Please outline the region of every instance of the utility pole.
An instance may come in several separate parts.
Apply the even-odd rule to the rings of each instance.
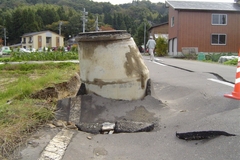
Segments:
[[[4,43],[6,47],[6,28],[4,28]]]
[[[98,31],[99,31],[98,22],[98,15],[96,20],[95,24],[96,22],[96,26],[95,30]]]
[[[87,22],[87,18],[88,12],[85,11],[85,7],[82,13],[84,15],[82,16],[83,26],[83,34],[85,31],[85,22]]]
[[[144,54],[146,50],[146,23],[144,23]]]
[[[62,21],[60,21],[59,26],[59,35],[61,35],[61,31]]]

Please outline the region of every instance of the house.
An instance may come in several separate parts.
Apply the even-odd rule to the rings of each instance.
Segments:
[[[203,52],[204,53],[237,53],[240,46],[240,22],[240,5],[237,3],[211,2],[182,1],[166,1],[166,6],[169,7],[169,31],[168,29],[169,37],[169,55],[175,57],[179,57],[184,56],[184,54]]]
[[[153,38],[163,37],[167,39],[168,39],[168,22],[164,22],[166,23],[163,23],[156,25],[153,26],[148,29],[149,35],[155,37]]]
[[[47,48],[58,47],[64,47],[64,37],[51,31],[41,31],[39,32],[27,33],[22,36],[21,39],[21,48],[33,48],[37,49],[47,47]]]

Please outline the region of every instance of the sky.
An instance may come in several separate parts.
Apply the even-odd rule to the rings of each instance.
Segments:
[[[132,3],[132,0],[93,0],[91,1],[98,2],[110,2],[112,4],[121,4],[128,3]],[[184,0],[185,1],[201,1],[216,2],[234,2],[234,0]],[[165,0],[149,0],[153,3],[157,3],[160,2],[165,3]],[[180,0],[182,1],[184,1],[182,0]]]

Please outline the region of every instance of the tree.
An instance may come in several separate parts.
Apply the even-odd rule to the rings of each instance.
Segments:
[[[112,16],[108,13],[104,13],[104,23],[106,24],[113,25],[113,20]]]
[[[66,21],[68,19],[64,9],[62,5],[61,8],[60,6],[57,10],[57,14],[59,15],[60,20]]]
[[[114,13],[113,22],[113,26],[117,31],[119,29],[118,18],[118,17],[117,13]]]
[[[118,14],[117,18],[117,22],[119,26],[118,27],[119,30],[127,30],[127,28],[122,14]]]
[[[33,10],[29,8],[28,9],[24,9],[22,13],[23,14],[21,15],[25,17],[21,19],[23,19],[23,32],[26,33],[39,31],[40,29],[36,20],[36,18],[34,10]]]
[[[51,24],[51,23],[59,21],[60,19],[59,15],[57,13],[53,7],[48,7],[43,10],[43,15],[40,15],[40,18],[41,16],[43,20],[43,24],[46,25]]]
[[[81,32],[82,32],[82,18],[81,14],[77,13],[79,14],[75,14],[71,17],[70,17],[68,22],[69,22],[66,26],[67,30],[67,34],[70,35],[76,35]]]
[[[13,12],[11,19],[10,17],[10,22],[8,19],[7,25],[8,23],[7,28],[9,32],[9,40],[14,42],[15,43],[19,43],[20,40],[20,35],[21,37],[24,33],[24,26],[23,28],[24,24],[23,22],[24,17],[22,13],[22,9],[18,8]],[[14,38],[16,37],[19,37],[18,39]]]
[[[150,27],[149,23],[145,22],[141,23],[137,29],[135,36],[134,34],[134,39],[136,43],[138,46],[144,44],[144,29],[145,31],[146,33],[145,38],[145,42],[147,42],[149,35],[148,37],[148,33],[147,31]],[[143,28],[145,28],[145,24],[146,26],[146,30]]]

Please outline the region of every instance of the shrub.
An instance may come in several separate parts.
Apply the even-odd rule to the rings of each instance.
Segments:
[[[163,56],[167,55],[168,43],[166,39],[161,37],[160,37],[156,39],[156,50],[155,51],[157,56]]]
[[[205,55],[207,61],[209,61],[209,60],[214,62],[218,62],[219,58],[222,56],[231,56],[235,54],[229,53],[209,53]]]
[[[229,65],[237,65],[238,61],[237,57],[236,59],[229,60],[225,62],[224,63],[224,64]]]
[[[77,45],[73,45],[71,48],[71,51],[74,52],[78,52],[78,46]]]

